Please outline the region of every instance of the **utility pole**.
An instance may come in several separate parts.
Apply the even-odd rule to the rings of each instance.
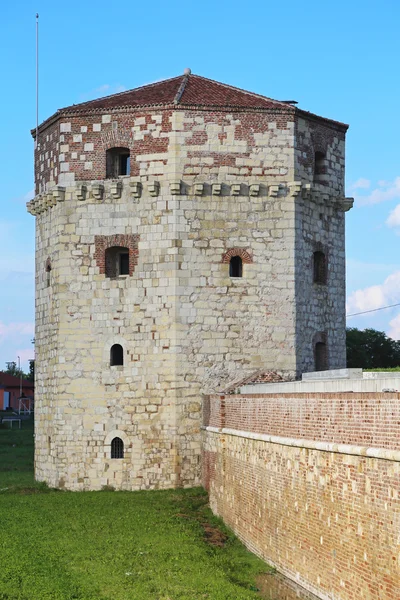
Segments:
[[[22,373],[20,363],[20,356],[18,356],[18,366],[20,377],[20,399],[22,395]]]
[[[36,133],[35,144],[37,150],[38,144],[38,131],[39,109],[39,15],[40,14],[36,13]]]

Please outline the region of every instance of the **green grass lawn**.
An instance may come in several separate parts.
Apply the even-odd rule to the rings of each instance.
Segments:
[[[268,570],[267,566],[244,548],[235,537],[208,509],[206,493],[201,489],[139,492],[116,492],[108,491],[75,493],[48,489],[42,484],[35,483],[33,476],[33,422],[22,422],[22,430],[0,428],[0,600],[194,600],[198,599],[221,600],[259,599],[254,582],[258,574]]]
[[[362,370],[365,372],[399,372],[400,370],[400,365],[399,367],[385,368],[364,369]]]

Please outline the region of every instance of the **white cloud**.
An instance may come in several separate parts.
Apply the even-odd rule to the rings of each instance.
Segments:
[[[24,202],[28,202],[33,199],[35,195],[35,191],[33,187],[29,192],[28,192],[22,197]]]
[[[30,360],[35,358],[35,354],[33,344],[31,348],[27,348],[16,350],[17,357],[19,356],[21,360],[21,363],[29,363],[29,359]]]
[[[120,84],[111,84],[105,83],[92,90],[85,92],[80,95],[80,101],[85,102],[94,99],[101,98],[101,97],[115,94],[124,92],[128,90],[127,86]],[[149,82],[142,83],[137,87],[142,87],[153,84],[158,83],[167,79],[174,77],[174,76],[165,77],[159,78]]]
[[[34,264],[35,258],[34,253],[22,252],[18,255],[13,254],[8,257],[6,256],[0,256],[0,282],[4,282],[6,280],[16,288],[20,288],[25,287],[29,288],[33,286],[34,268]],[[4,294],[4,290],[2,290],[2,294]]]
[[[0,321],[0,341],[3,342],[5,338],[10,338],[19,335],[34,335],[34,322],[13,322],[6,324]]]
[[[31,342],[34,335],[34,322],[15,322],[8,323],[0,322],[0,371],[8,360],[17,362],[17,357],[20,356],[21,362],[21,366],[24,370],[28,368],[28,360],[34,357],[34,348]]]
[[[371,185],[371,181],[365,178],[359,178],[357,181],[350,185],[349,189],[352,191],[352,190],[361,189],[369,189]]]
[[[384,304],[384,293],[381,286],[377,285],[365,289],[357,290],[350,295],[347,302],[347,313],[353,313],[371,310],[382,307]]]
[[[173,78],[175,76],[167,76],[169,77],[164,77],[156,79],[155,80],[143,83],[141,83],[139,87],[143,87],[148,85],[152,85],[166,80],[169,79]]]
[[[399,267],[399,263],[387,263],[373,262],[375,263],[361,261],[356,259],[350,258],[346,258],[346,271],[351,269],[357,272],[361,271],[367,274],[371,274],[371,272],[380,273],[389,273],[398,269]]]
[[[123,92],[127,90],[126,86],[119,84],[110,84],[106,83],[101,85],[98,87],[88,92],[81,94],[80,99],[82,102],[94,99]]]
[[[358,206],[374,205],[386,201],[400,199],[400,177],[396,177],[392,182],[380,181],[378,183],[378,187],[374,189],[367,195],[359,195],[355,196],[355,201]]]
[[[34,198],[35,192],[34,188],[33,188],[21,196],[17,197],[12,199],[12,202],[20,203],[25,204]]]
[[[395,254],[392,254],[392,258],[393,262],[384,263],[376,262],[365,262],[347,257],[346,264],[347,296],[349,297],[354,290],[362,290],[370,287],[372,282],[382,282],[386,277],[400,269],[400,255],[397,263],[393,260],[397,258]]]
[[[21,274],[28,274],[32,277],[34,270],[34,262],[35,258],[34,247],[34,234],[33,230],[27,231],[26,225],[22,220],[16,221],[4,220],[0,220],[0,281],[4,281],[7,278]],[[12,281],[13,286],[24,283]],[[8,291],[2,288],[2,297]],[[32,285],[32,278],[30,284]]]
[[[91,93],[101,96],[104,95],[109,95],[118,93],[126,91],[126,87],[124,85],[118,84],[111,85],[109,84],[102,84],[104,85],[100,86],[92,91]]]
[[[391,212],[389,215],[388,219],[386,221],[387,226],[391,228],[399,228],[400,226],[400,204],[398,204]]]
[[[110,88],[110,85],[108,84],[104,84],[93,90],[93,93],[101,93],[99,94],[107,93]]]
[[[400,338],[400,312],[396,317],[389,322],[389,325],[388,336],[392,338],[393,339],[399,340]]]
[[[348,296],[346,311],[349,314],[372,310],[400,302],[400,271],[396,271],[388,276],[381,285],[376,285],[357,290]]]

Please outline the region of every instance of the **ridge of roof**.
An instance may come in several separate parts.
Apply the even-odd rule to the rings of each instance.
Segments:
[[[191,71],[188,69],[187,71],[186,69],[182,80],[178,90],[174,99],[174,104],[179,104],[179,103],[184,92],[190,75],[191,75]]]
[[[192,77],[199,80],[217,85],[228,89],[243,94],[265,101],[271,102],[275,104],[279,104],[284,109],[290,108],[295,109],[295,107],[290,104],[268,97],[264,95],[255,93],[245,89],[228,84],[202,76],[194,74],[188,74]],[[259,108],[263,108],[261,105]]]

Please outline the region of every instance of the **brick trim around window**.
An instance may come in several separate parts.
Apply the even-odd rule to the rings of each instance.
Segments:
[[[96,264],[99,269],[100,273],[105,275],[106,269],[105,251],[110,248],[115,247],[121,247],[128,248],[129,252],[129,275],[132,275],[138,262],[138,245],[140,236],[136,234],[115,234],[110,236],[96,235],[95,238],[95,256]]]
[[[249,252],[242,248],[230,248],[223,254],[221,263],[230,263],[231,257],[239,256],[244,264],[253,264],[253,259]]]

